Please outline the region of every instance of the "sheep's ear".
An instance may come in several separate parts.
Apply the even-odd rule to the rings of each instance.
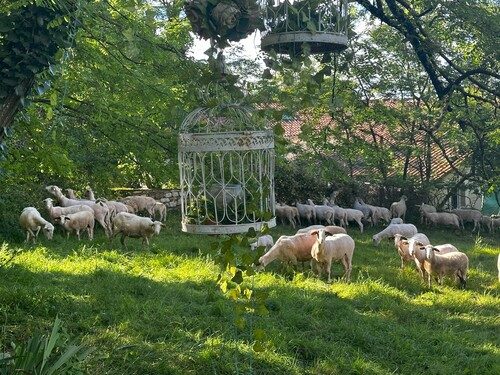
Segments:
[[[328,236],[332,236],[333,234],[331,232],[325,231],[325,235]]]
[[[166,227],[166,225],[162,223],[159,225],[162,227]]]
[[[407,240],[402,240],[402,242],[404,245],[408,245],[409,243],[409,241]]]
[[[418,242],[418,241],[414,243],[418,246],[423,246],[425,245],[421,242]]]
[[[407,237],[403,236],[401,236],[400,239],[403,240],[407,240]]]
[[[440,250],[434,247],[433,246],[432,250],[438,252],[440,252]]]
[[[313,230],[308,233],[311,235],[318,235],[319,231],[317,230]]]

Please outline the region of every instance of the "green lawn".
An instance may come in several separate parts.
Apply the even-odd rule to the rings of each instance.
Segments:
[[[254,277],[254,289],[268,291],[268,317],[251,316],[249,323],[266,327],[265,352],[252,352],[252,331],[250,325],[241,331],[234,325],[234,303],[221,294],[216,283],[218,270],[208,249],[216,237],[188,235],[179,231],[179,216],[171,213],[165,230],[153,241],[149,250],[141,250],[139,240],[129,239],[129,252],[122,250],[117,238],[111,247],[99,231],[94,242],[66,240],[58,233],[51,242],[42,239],[38,246],[26,247],[7,265],[0,268],[0,352],[9,350],[11,342],[23,342],[36,330],[48,331],[56,315],[60,316],[68,334],[95,349],[85,363],[85,372],[91,374],[383,374],[500,374],[500,284],[497,277],[496,258],[500,250],[499,234],[478,239],[470,234],[424,230],[434,244],[450,242],[469,255],[470,263],[469,282],[466,290],[460,290],[448,279],[444,287],[434,286],[430,291],[420,279],[414,267],[399,268],[400,260],[389,240],[376,247],[371,244],[372,229],[362,235],[353,227],[350,232],[356,242],[351,284],[336,281],[329,285],[305,272],[296,273],[293,279],[276,263]],[[292,228],[282,227],[271,231],[275,240],[279,234],[292,233]],[[4,244],[2,252],[15,249],[23,244]],[[335,264],[333,274],[339,277],[342,271],[340,264]]]

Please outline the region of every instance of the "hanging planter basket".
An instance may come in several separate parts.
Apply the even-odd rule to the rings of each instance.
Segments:
[[[303,54],[312,54],[336,52],[344,50],[348,45],[347,28],[348,19],[347,8],[347,0],[325,0],[321,1],[309,0],[296,1],[292,3],[288,0],[264,0],[263,8],[264,14],[264,26],[265,30],[262,34],[261,48],[268,52],[273,51],[280,54],[288,54],[293,57]]]
[[[275,227],[274,174],[274,137],[271,131],[259,126],[254,122],[251,110],[236,104],[223,104],[210,108],[199,108],[189,114],[182,124],[178,144],[181,193],[182,231],[192,233],[217,234],[244,233],[251,228],[258,230],[265,224],[270,227]]]

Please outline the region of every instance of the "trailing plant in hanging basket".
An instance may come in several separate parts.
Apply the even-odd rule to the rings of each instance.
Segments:
[[[237,41],[243,39],[257,29],[262,27],[262,20],[259,7],[256,0],[188,0],[185,4],[185,11],[195,33],[201,37],[207,39],[213,39],[219,47],[223,48],[229,45],[229,41]]]

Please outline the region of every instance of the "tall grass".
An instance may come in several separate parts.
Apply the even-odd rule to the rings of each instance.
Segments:
[[[351,284],[335,281],[329,285],[301,269],[292,275],[277,263],[253,277],[254,290],[268,291],[267,307],[270,315],[250,317],[254,324],[266,327],[264,351],[257,353],[252,350],[253,339],[250,327],[240,329],[234,324],[235,303],[222,295],[215,284],[218,272],[209,249],[215,237],[190,235],[179,232],[179,216],[171,214],[165,229],[152,243],[150,249],[141,249],[140,240],[129,240],[129,251],[121,250],[118,239],[110,245],[101,232],[93,242],[66,240],[59,234],[50,242],[41,240],[39,245],[27,247],[20,243],[11,242],[2,247],[0,259],[10,259],[7,253],[19,250],[11,261],[0,268],[0,352],[12,351],[11,342],[25,342],[34,331],[48,330],[57,314],[71,335],[81,338],[81,344],[95,349],[85,363],[86,373],[93,374],[386,374],[392,373],[430,374],[500,374],[500,285],[497,278],[496,257],[500,251],[498,235],[481,238],[465,233],[426,230],[433,243],[451,242],[468,254],[471,266],[467,290],[460,290],[448,279],[443,286],[426,287],[413,267],[399,268],[400,260],[389,240],[374,248],[371,243],[372,229],[361,235],[354,227],[349,231],[356,241]],[[291,227],[272,229],[273,237],[294,232]],[[341,276],[341,265],[335,264],[332,275]]]

